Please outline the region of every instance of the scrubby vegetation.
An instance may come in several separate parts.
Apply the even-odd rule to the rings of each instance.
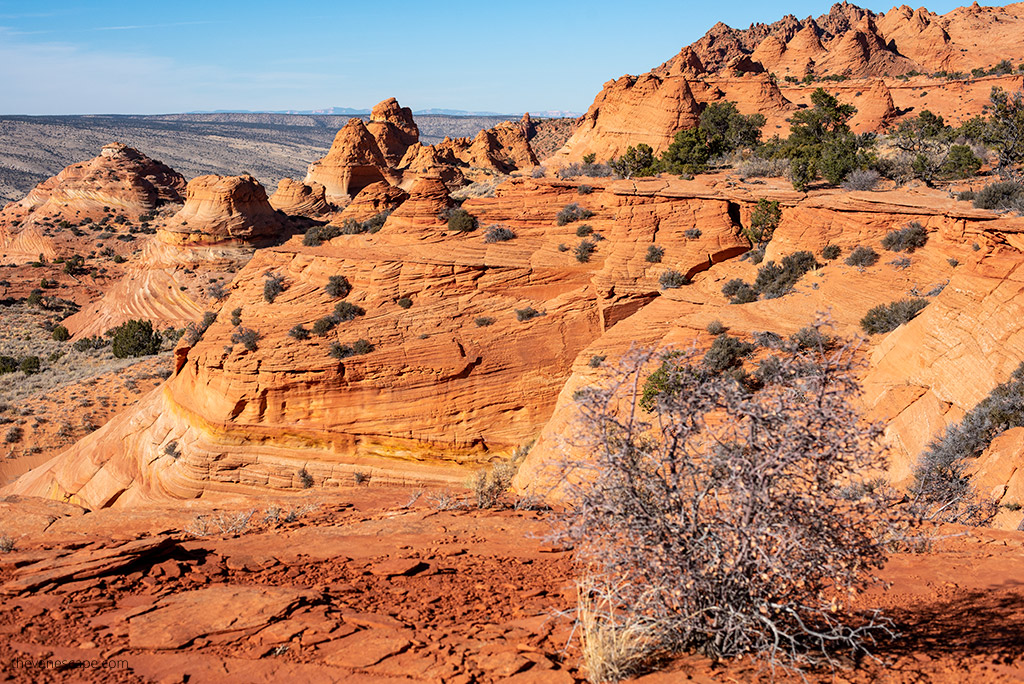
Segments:
[[[574,255],[577,261],[581,263],[589,262],[591,257],[596,249],[596,245],[592,242],[584,240],[578,244],[574,250]]]
[[[577,395],[587,456],[565,463],[568,505],[558,540],[574,547],[585,568],[579,604],[585,664],[592,681],[601,681],[602,673],[637,674],[667,652],[694,651],[716,659],[753,655],[772,668],[839,667],[836,654],[868,654],[891,624],[877,614],[847,610],[848,597],[874,584],[873,570],[883,565],[890,550],[884,531],[914,524],[904,508],[893,506],[885,487],[866,485],[884,466],[880,428],[860,419],[855,398],[859,393],[849,345],[834,353],[788,345],[771,353],[775,361],[760,388],[737,382],[733,372],[713,372],[745,350],[723,341],[723,362],[707,363],[692,352],[669,352],[645,385],[660,374],[657,390],[646,396],[649,413],[626,417],[617,410],[631,397],[646,368],[658,358],[651,352],[638,354],[618,368],[609,368],[603,382]],[[855,499],[845,494],[852,485],[864,493]]]
[[[275,274],[268,274],[264,282],[263,295],[266,302],[273,303],[279,294],[284,291],[284,278]]]
[[[187,344],[193,346],[198,343],[209,328],[216,320],[217,316],[214,312],[206,311],[199,323],[190,323],[185,327],[184,334]]]
[[[661,157],[659,170],[677,174],[694,174],[706,171],[710,160],[736,150],[757,147],[765,120],[761,114],[743,115],[739,113],[734,103],[727,101],[709,103],[701,114],[698,126],[692,129],[685,129],[677,132],[673,141]]]
[[[351,345],[343,345],[337,342],[331,344],[329,350],[329,354],[332,358],[339,359],[343,359],[358,355],[368,354],[373,351],[374,347],[371,343],[364,339],[360,339]]]
[[[821,266],[810,251],[799,251],[783,258],[780,264],[769,261],[759,268],[757,276],[752,285],[740,279],[732,279],[723,286],[722,292],[735,305],[754,301],[759,298],[770,299],[781,297],[791,292],[796,283],[809,271]]]
[[[674,289],[682,287],[689,284],[689,280],[685,274],[673,269],[670,269],[663,272],[659,278],[659,284],[662,289]]]
[[[447,226],[449,230],[460,233],[469,232],[476,230],[478,223],[477,218],[462,208],[455,208],[448,211],[446,218],[447,220]]]
[[[336,304],[333,315],[336,322],[345,322],[356,319],[356,317],[365,315],[365,310],[359,306],[346,301],[343,301]]]
[[[870,247],[860,245],[855,247],[845,261],[846,265],[862,268],[873,266],[880,258],[877,252]]]
[[[822,248],[821,254],[823,258],[830,261],[838,258],[841,254],[841,248],[837,245],[829,244]]]
[[[526,307],[521,309],[516,309],[515,313],[518,321],[523,322],[533,319],[542,315],[542,313],[532,307]]]
[[[562,226],[581,220],[589,218],[593,216],[593,212],[588,209],[582,207],[576,203],[570,203],[564,207],[557,213],[556,218],[557,225]]]
[[[344,298],[350,293],[352,288],[346,277],[341,275],[335,275],[328,278],[328,282],[325,286],[325,291],[329,296],[339,298]]]
[[[781,220],[781,209],[778,201],[760,198],[751,216],[749,228],[745,230],[745,235],[753,245],[762,247],[770,241]]]
[[[971,197],[974,207],[982,209],[997,211],[1013,211],[1024,214],[1024,185],[1015,181],[999,181],[987,185]]]
[[[849,191],[867,191],[874,190],[881,178],[879,172],[874,169],[854,169],[848,173],[841,183],[842,188]]]
[[[380,213],[361,222],[350,218],[345,220],[339,225],[334,224],[316,225],[309,228],[303,238],[303,245],[309,247],[316,247],[327,241],[343,235],[351,235],[365,233],[376,233],[381,229],[392,212],[390,211]]]
[[[891,231],[882,239],[882,247],[890,251],[911,253],[925,245],[928,238],[926,229],[918,222],[914,221],[903,228]]]
[[[649,263],[661,263],[665,251],[664,248],[654,245],[650,245],[645,256],[645,261]]]
[[[509,241],[516,238],[516,233],[511,229],[505,226],[499,224],[495,224],[488,227],[485,232],[484,241],[487,243],[493,243]]]
[[[161,334],[153,329],[151,321],[130,320],[112,330],[111,338],[112,352],[116,358],[135,357],[159,353],[162,342]]]
[[[922,454],[915,468],[912,490],[916,504],[927,519],[970,524],[984,524],[993,517],[997,509],[991,501],[974,490],[966,473],[967,465],[983,453],[997,436],[1006,430],[1017,427],[1024,427],[1024,364],[1020,364],[1006,382],[999,385],[959,421],[948,426],[942,436],[933,440]]]
[[[240,328],[233,332],[231,338],[231,342],[237,344],[242,344],[246,350],[253,352],[258,349],[258,342],[261,336],[257,330],[246,328]]]
[[[919,298],[901,300],[874,307],[868,311],[861,321],[861,327],[867,334],[880,334],[889,332],[914,318],[928,304],[927,300]]]

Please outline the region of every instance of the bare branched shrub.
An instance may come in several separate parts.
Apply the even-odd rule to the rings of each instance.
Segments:
[[[245,512],[219,514],[215,516],[197,515],[186,531],[193,536],[204,536],[217,532],[222,534],[235,535],[241,534],[247,530],[255,513],[255,509],[251,509]]]
[[[790,163],[788,159],[768,159],[757,157],[751,157],[751,158],[738,164],[737,170],[743,179],[761,177],[784,178],[789,176],[790,168]]]
[[[855,169],[846,175],[841,184],[842,188],[849,191],[867,191],[874,190],[881,178],[879,172],[873,169]]]
[[[7,535],[0,535],[0,553],[7,553],[11,552],[15,549],[16,545],[14,539]]]
[[[433,492],[427,495],[427,500],[434,509],[439,510],[455,510],[465,508],[465,504],[456,496],[451,492],[446,490],[442,491]]]
[[[597,385],[578,394],[582,456],[565,464],[564,486],[569,505],[557,540],[573,545],[587,570],[588,594],[605,602],[600,610],[622,626],[642,625],[645,650],[699,651],[715,659],[754,654],[772,669],[837,665],[844,656],[869,655],[875,636],[890,633],[889,622],[876,612],[852,612],[845,607],[850,595],[876,582],[873,571],[885,562],[888,548],[877,531],[914,522],[910,514],[876,488],[860,487],[864,495],[854,499],[845,494],[884,469],[880,425],[865,424],[852,401],[858,392],[851,344],[838,343],[832,351],[783,343],[771,353],[776,360],[771,376],[757,389],[707,369],[694,350],[657,357],[654,352],[635,353]],[[645,371],[658,360],[664,377],[647,413],[637,405]],[[627,661],[636,662],[638,656],[627,648]],[[594,608],[584,603],[581,618]]]
[[[480,470],[470,478],[468,484],[474,495],[478,508],[492,508],[498,505],[504,493],[508,490],[520,464],[511,460],[497,462],[486,468]]]

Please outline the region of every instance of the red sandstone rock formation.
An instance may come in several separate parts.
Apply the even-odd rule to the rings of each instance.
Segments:
[[[0,213],[0,256],[0,262],[19,262],[42,254],[49,259],[60,253],[69,251],[74,239],[65,228],[56,228],[62,221],[77,226],[85,220],[95,221],[120,216],[135,222],[143,215],[152,212],[160,203],[181,201],[185,186],[183,177],[162,163],[120,143],[112,143],[103,147],[100,155],[87,161],[68,166],[58,174],[35,187],[24,199],[8,204]]]
[[[852,103],[857,108],[857,112],[850,121],[850,127],[854,132],[859,133],[870,131],[881,131],[887,129],[898,116],[898,112],[893,102],[890,90],[880,78],[869,89],[865,89],[861,97],[855,97]]]
[[[388,163],[381,151],[376,138],[360,119],[350,119],[348,123],[338,132],[328,154],[309,166],[305,182],[316,182],[324,186],[327,200],[340,204],[346,201],[368,185],[385,180]]]
[[[252,176],[228,176],[206,175],[192,179],[188,184],[185,205],[177,214],[159,227],[158,238],[165,243],[175,245],[203,245],[256,242],[279,236],[286,220],[270,204],[263,186]]]
[[[411,108],[401,108],[395,98],[390,98],[379,103],[371,110],[370,122],[366,127],[377,141],[381,153],[388,165],[394,167],[398,165],[408,148],[419,141],[419,130],[413,119]]]
[[[315,182],[309,185],[295,181],[289,178],[284,178],[279,183],[276,191],[269,199],[270,205],[275,209],[283,212],[288,215],[309,217],[313,218],[322,216],[331,212],[331,208],[325,197],[325,190],[323,186]]]
[[[664,150],[671,142],[676,131],[697,125],[701,108],[692,91],[686,78],[682,76],[661,76],[646,74],[639,77],[624,76],[606,84],[582,119],[574,133],[554,157],[561,163],[581,160],[586,154],[595,154],[602,161],[619,155],[629,146],[645,143],[659,151]]]
[[[385,182],[379,182],[366,187],[348,204],[342,212],[332,223],[340,224],[349,219],[360,221],[370,218],[384,212],[394,210],[411,196],[399,187],[393,186]]]

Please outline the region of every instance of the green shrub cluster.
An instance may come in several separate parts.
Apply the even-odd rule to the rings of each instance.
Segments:
[[[373,351],[374,347],[371,343],[364,339],[359,339],[351,345],[343,345],[337,342],[332,343],[329,349],[329,354],[332,358],[339,359],[344,359],[353,356],[367,354]]]
[[[761,266],[753,284],[749,284],[741,279],[730,280],[722,288],[723,295],[727,296],[733,304],[749,303],[759,298],[770,299],[779,298],[791,292],[796,283],[809,271],[821,266],[810,251],[799,251],[784,257],[779,265],[772,260]]]
[[[162,338],[159,332],[155,331],[151,322],[132,319],[108,332],[111,337],[112,353],[117,358],[125,358],[156,354],[161,350]]]
[[[927,300],[919,298],[897,300],[888,304],[879,305],[870,309],[860,322],[862,329],[869,334],[878,334],[887,333],[914,318],[928,304]]]
[[[447,226],[449,230],[456,232],[470,232],[476,230],[478,223],[476,217],[471,214],[467,211],[461,208],[455,208],[447,211]]]
[[[882,247],[890,251],[911,253],[925,245],[928,239],[927,233],[924,227],[918,221],[913,221],[903,228],[891,231],[882,239]]]

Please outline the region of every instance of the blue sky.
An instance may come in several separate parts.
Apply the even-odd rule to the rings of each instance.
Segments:
[[[699,3],[637,0],[633,2],[516,0],[501,2],[310,2],[300,3],[222,0],[163,2],[79,1],[13,2],[0,0],[0,114],[151,113],[222,109],[299,110],[333,106],[368,107],[390,95],[414,109],[443,108],[509,113],[527,110],[586,110],[605,81],[629,73],[642,73],[668,59],[719,21],[741,29],[753,22],[772,22],[788,12],[802,18],[827,12],[832,0],[773,3],[733,0]],[[934,1],[928,8],[941,14],[963,3]],[[892,4],[864,3],[875,11],[888,10]]]

